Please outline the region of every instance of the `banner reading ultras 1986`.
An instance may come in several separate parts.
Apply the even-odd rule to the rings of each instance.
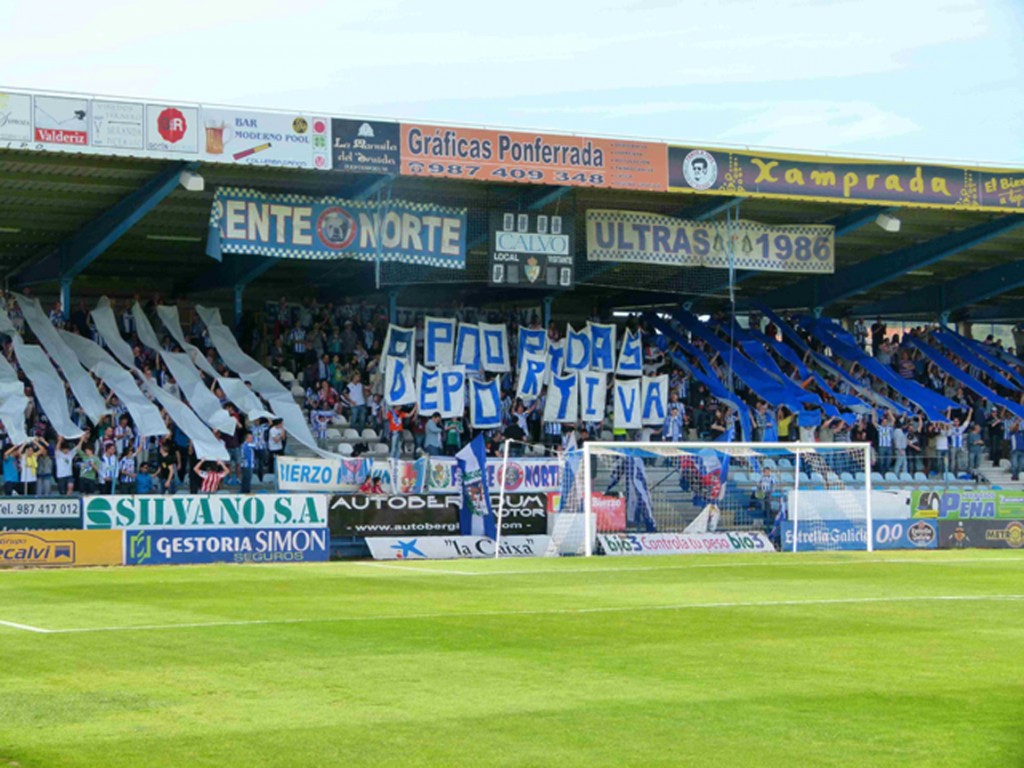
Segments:
[[[602,139],[571,136],[402,123],[401,128],[401,174],[410,175],[575,186],[662,191],[667,187],[666,144],[625,139]]]

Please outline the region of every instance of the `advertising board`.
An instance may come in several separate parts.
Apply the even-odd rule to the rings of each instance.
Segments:
[[[374,560],[447,559],[470,558],[493,558],[495,554],[495,542],[489,538],[472,536],[421,536],[404,538],[386,537],[368,538],[367,542]],[[499,557],[538,557],[549,556],[551,537],[546,536],[501,536]]]
[[[390,496],[338,495],[331,497],[328,512],[329,525],[332,535],[364,537],[445,534],[459,534],[459,521],[462,499],[456,495],[424,494],[407,494]],[[503,535],[543,535],[547,533],[547,504],[546,493],[509,494],[505,496],[501,528]],[[492,509],[497,511],[499,502],[498,494],[491,494]]]
[[[82,525],[81,518],[81,501],[76,498],[51,498],[5,497],[0,500],[0,530],[80,529]]]
[[[759,532],[729,532],[692,534],[676,533],[616,534],[599,534],[597,539],[605,554],[612,556],[635,555],[694,554],[752,552],[775,552],[774,547],[766,535]]]
[[[123,561],[123,537],[121,531],[83,531],[68,530],[62,531],[0,532],[0,567],[77,566],[98,566],[121,565]]]
[[[950,520],[967,519],[1024,519],[1024,491],[1013,491],[989,489],[972,489],[953,489],[913,491],[911,495],[913,517],[917,518],[946,519]]]
[[[171,496],[142,495],[134,496],[86,496],[83,500],[83,527],[88,529],[173,528],[252,528],[322,527],[327,524],[326,497],[322,495],[298,494],[258,494],[246,495],[224,494],[179,494]]]
[[[831,520],[827,521],[801,522],[797,527],[797,551],[866,551],[866,526],[863,521]],[[938,546],[939,538],[938,528],[933,521],[901,519],[897,520],[873,520],[873,548],[878,550],[889,549],[933,549]],[[783,551],[792,551],[794,537],[792,521],[785,521],[781,528],[781,547]]]
[[[125,530],[125,565],[205,564],[210,563],[259,563],[328,561],[330,533],[327,528],[295,528],[241,529],[223,528],[207,530],[185,529]]]
[[[985,548],[1006,549],[1024,549],[1024,521],[1019,520],[968,519],[959,521],[938,520],[939,547],[949,549]]]

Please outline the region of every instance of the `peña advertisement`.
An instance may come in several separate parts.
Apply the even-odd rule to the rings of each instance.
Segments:
[[[914,491],[911,497],[912,516],[916,518],[953,520],[960,519],[1024,519],[1024,492],[989,489],[956,489],[952,490]]]

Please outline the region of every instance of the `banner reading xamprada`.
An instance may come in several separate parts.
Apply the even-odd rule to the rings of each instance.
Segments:
[[[377,259],[436,267],[464,269],[466,253],[466,210],[394,200],[382,204],[325,197],[318,198],[289,194],[266,194],[254,190],[223,187],[217,189],[211,211],[206,254],[219,260],[223,253],[243,253],[275,258],[318,260],[349,259],[373,261]]]
[[[736,269],[809,273],[834,273],[834,227],[827,225],[803,225],[771,226],[752,221],[688,221],[653,213],[618,210],[589,210],[586,215],[587,233],[587,259],[593,261],[628,262],[672,266],[727,268],[732,264]]]

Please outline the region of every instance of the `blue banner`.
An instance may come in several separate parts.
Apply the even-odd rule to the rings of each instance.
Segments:
[[[329,557],[329,529],[323,528],[221,529],[199,530],[195,529],[125,530],[125,565],[202,564],[215,563],[258,563],[327,561]]]
[[[797,551],[866,551],[866,522],[845,520],[813,521],[800,522],[798,528]],[[890,549],[935,549],[938,545],[938,527],[936,522],[931,520],[875,520],[873,524],[873,545],[875,550]],[[782,525],[782,551],[793,551],[793,522],[785,521]]]
[[[242,253],[274,258],[316,260],[353,259],[371,261],[379,260],[458,269],[465,269],[467,219],[466,210],[395,200],[378,203],[331,198],[318,198],[289,194],[267,194],[248,189],[221,187],[215,193],[209,224],[207,255],[220,260],[223,253]]]

